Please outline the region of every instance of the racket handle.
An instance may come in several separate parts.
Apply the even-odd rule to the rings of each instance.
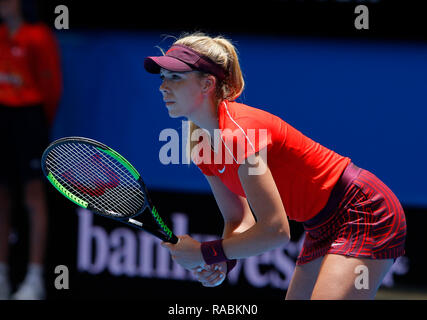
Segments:
[[[171,235],[173,236],[168,240],[165,242],[169,242],[173,244],[177,244],[179,240],[175,235]]]

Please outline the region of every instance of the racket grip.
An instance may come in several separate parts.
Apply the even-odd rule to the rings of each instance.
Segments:
[[[177,244],[179,240],[175,235],[171,235],[173,236],[168,240],[165,242],[169,242],[173,244]]]

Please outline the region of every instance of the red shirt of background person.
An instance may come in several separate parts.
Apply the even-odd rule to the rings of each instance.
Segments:
[[[32,24],[24,22],[14,34],[10,35],[6,25],[0,25],[0,104],[10,107],[21,107],[42,104],[44,108],[49,123],[52,123],[60,99],[62,88],[59,53],[56,41],[52,33],[48,27],[41,23]]]
[[[48,219],[48,203],[44,188],[40,159],[41,155],[49,140],[49,126],[53,121],[62,91],[59,52],[54,36],[47,26],[39,22],[37,3],[33,0],[0,0],[0,15],[1,19],[0,32],[0,134],[1,150],[7,150],[8,157],[1,157],[0,174],[0,299],[37,300],[46,298],[45,280],[44,282],[45,255],[47,247]],[[11,231],[11,216],[14,212],[12,204],[14,185],[22,191],[22,197],[19,198],[29,215],[29,252],[26,276],[15,292],[11,295],[11,285],[8,272],[9,258],[9,243],[8,238]],[[19,214],[15,217],[20,218]]]

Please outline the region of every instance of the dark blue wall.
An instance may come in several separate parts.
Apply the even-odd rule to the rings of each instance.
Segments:
[[[411,43],[382,43],[370,41],[278,38],[230,34],[238,48],[247,87],[239,101],[249,105],[262,108],[277,115],[316,141],[344,155],[351,157],[356,164],[372,171],[391,187],[405,206],[427,206],[427,175],[425,168],[427,161],[427,136],[425,128],[427,121],[427,45]],[[145,72],[142,66],[144,56],[160,54],[156,44],[167,50],[173,39],[163,40],[161,33],[91,31],[87,32],[62,32],[57,34],[61,48],[65,90],[54,127],[52,138],[74,135],[90,137],[111,146],[130,160],[140,172],[150,189],[208,192],[208,185],[195,165],[162,165],[159,160],[159,150],[166,143],[159,140],[159,133],[167,127],[181,131],[181,119],[169,119],[158,90],[160,78]]]

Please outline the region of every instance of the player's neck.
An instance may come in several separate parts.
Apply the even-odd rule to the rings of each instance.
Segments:
[[[199,109],[191,114],[188,119],[195,123],[199,127],[208,131],[213,140],[215,130],[219,128],[218,117],[218,110],[217,103],[213,101],[208,101],[208,100],[203,103]]]

